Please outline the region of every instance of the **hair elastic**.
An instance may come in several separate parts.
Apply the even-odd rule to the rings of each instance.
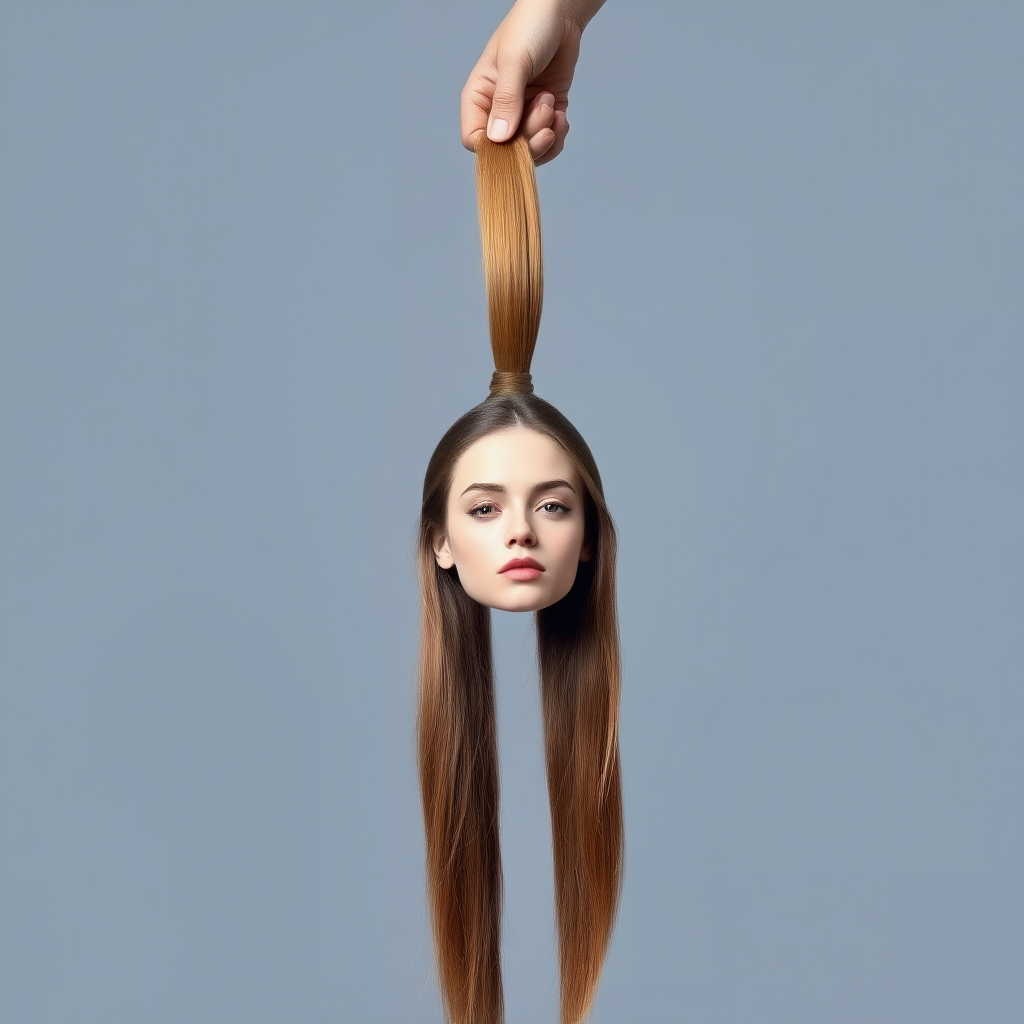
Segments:
[[[534,390],[532,382],[532,374],[525,372],[495,371],[492,375],[490,386],[490,398],[502,395],[523,394],[533,394]]]

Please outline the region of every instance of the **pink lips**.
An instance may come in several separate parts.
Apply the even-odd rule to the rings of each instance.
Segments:
[[[544,572],[544,567],[531,558],[512,559],[498,572],[507,578],[519,581],[528,581],[536,578]]]

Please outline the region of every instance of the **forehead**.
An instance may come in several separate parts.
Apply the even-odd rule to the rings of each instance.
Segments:
[[[546,436],[526,427],[513,427],[492,433],[480,439],[466,449],[456,464],[452,484],[452,492],[457,495],[472,483],[483,482],[501,484],[510,489],[528,489],[539,482],[556,479],[568,480],[578,492],[580,484],[574,465],[562,448]]]

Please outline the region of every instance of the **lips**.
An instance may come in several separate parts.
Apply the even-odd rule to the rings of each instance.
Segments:
[[[543,566],[532,558],[521,558],[514,559],[505,564],[499,571],[501,575],[511,570],[522,569],[526,569],[535,570],[539,572],[544,572],[545,570]]]
[[[545,570],[538,562],[530,558],[511,559],[499,572],[504,579],[521,582],[534,580],[541,576]]]

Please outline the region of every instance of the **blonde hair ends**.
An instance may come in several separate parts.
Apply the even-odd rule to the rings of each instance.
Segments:
[[[498,826],[498,757],[489,610],[467,596],[455,570],[442,570],[435,561],[433,541],[445,528],[447,498],[456,461],[472,443],[497,430],[520,425],[547,435],[567,452],[583,481],[587,539],[595,555],[581,564],[569,595],[536,615],[550,806],[560,973],[560,1024],[580,1024],[591,1010],[617,911],[621,889],[624,834],[618,735],[621,674],[615,596],[615,532],[594,458],[582,436],[558,410],[532,393],[527,380],[540,322],[543,286],[539,211],[532,159],[526,141],[519,137],[501,145],[482,140],[477,152],[477,186],[494,365],[503,385],[451,426],[434,451],[425,475],[418,550],[422,606],[419,705],[419,771],[425,830],[427,884],[442,1005],[448,1024],[504,1024],[500,953],[502,878]]]

